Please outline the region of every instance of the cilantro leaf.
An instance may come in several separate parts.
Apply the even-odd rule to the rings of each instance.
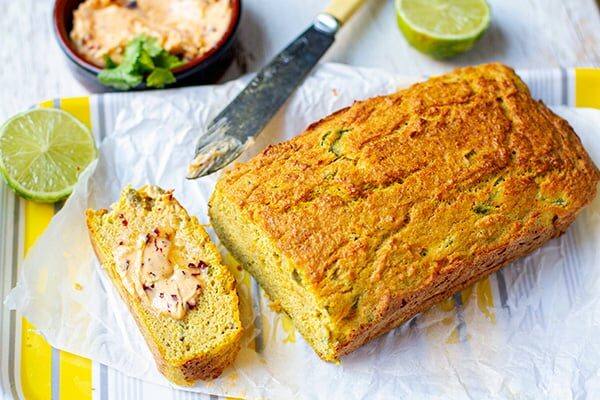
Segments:
[[[106,69],[112,69],[117,67],[117,64],[113,61],[108,53],[105,53],[103,57],[106,65]]]
[[[119,66],[115,68],[102,70],[98,75],[98,79],[100,83],[104,85],[113,87],[120,90],[127,90],[137,86],[143,81],[143,76],[140,74],[133,74],[128,72]]]
[[[143,45],[143,49],[147,52],[149,56],[153,58],[158,56],[161,52],[162,52],[166,51],[161,47],[156,38],[144,36]]]
[[[139,72],[151,72],[155,67],[153,60],[149,54],[145,50],[141,49],[140,54],[137,61],[136,68]]]
[[[163,68],[155,68],[148,76],[146,80],[146,84],[150,87],[161,88],[168,84],[174,83],[176,80],[173,74],[169,69]]]
[[[168,84],[175,83],[175,78],[171,70],[185,64],[184,61],[169,53],[160,46],[157,39],[144,35],[140,35],[129,41],[125,47],[121,63],[117,66],[108,55],[104,56],[106,64],[106,68],[99,73],[98,78],[101,84],[113,87],[120,90],[127,90],[135,87],[142,83],[145,75],[147,75],[146,82],[149,87],[161,88]]]
[[[164,50],[163,50],[154,58],[154,62],[157,67],[164,68],[171,70],[185,64],[185,62],[177,57],[171,54]]]
[[[123,69],[128,72],[138,72],[137,64],[140,57],[142,46],[141,41],[137,38],[135,38],[126,45],[122,60],[118,67]]]

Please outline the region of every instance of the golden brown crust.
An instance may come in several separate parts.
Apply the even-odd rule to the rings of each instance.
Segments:
[[[531,97],[526,86],[510,68],[497,64],[463,68],[391,95],[358,102],[309,126],[307,130],[291,141],[266,148],[259,156],[227,173],[216,186],[218,198],[233,205],[274,244],[276,250],[308,285],[307,290],[332,319],[330,344],[337,356],[347,353],[438,301],[564,232],[580,210],[594,198],[600,174],[569,124]],[[214,217],[215,230],[231,236],[235,226],[224,226]],[[252,254],[239,254],[248,260]]]
[[[240,350],[240,342],[242,333],[241,327],[234,338],[229,342],[212,352],[185,360],[178,364],[170,363],[162,353],[152,333],[133,304],[133,298],[127,291],[113,268],[106,267],[111,261],[106,259],[106,254],[98,240],[101,236],[97,231],[97,218],[109,213],[106,209],[86,210],[86,223],[93,249],[100,262],[117,291],[127,306],[143,336],[154,358],[160,372],[172,382],[178,385],[185,386],[193,385],[197,380],[209,380],[218,377],[226,367],[232,363]],[[228,274],[232,281],[223,282],[225,286],[230,287],[238,302],[234,279]],[[172,201],[176,203],[179,208],[184,209],[173,197]]]
[[[345,344],[338,346],[335,350],[336,358],[350,353],[369,341],[386,332],[397,327],[419,313],[459,292],[496,271],[515,260],[543,245],[546,241],[559,236],[565,231],[572,221],[563,221],[563,226],[557,226],[553,229],[549,229],[503,247],[487,254],[478,265],[473,265],[468,274],[463,274],[460,266],[450,269],[443,278],[413,293],[407,298],[393,299],[389,300],[389,307],[380,315],[381,319],[376,323],[365,325],[354,331]],[[413,300],[420,296],[420,300],[416,305]]]

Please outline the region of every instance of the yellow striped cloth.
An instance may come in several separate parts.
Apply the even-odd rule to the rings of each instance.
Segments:
[[[21,392],[25,399],[48,399],[57,397],[61,399],[92,399],[92,361],[63,351],[56,351],[36,332],[34,327],[23,317],[21,327]],[[55,205],[43,204],[25,201],[25,254],[34,243],[37,238],[46,228],[55,212]],[[44,107],[52,107],[56,106],[72,114],[91,129],[91,117],[89,97],[81,97],[60,100],[57,105],[50,101],[44,102],[38,105]],[[53,380],[57,380],[58,393],[53,393]],[[58,366],[58,370],[52,368],[53,364]],[[53,376],[53,372],[60,376]]]

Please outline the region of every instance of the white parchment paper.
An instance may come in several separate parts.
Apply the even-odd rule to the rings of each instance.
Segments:
[[[600,199],[596,201],[581,214],[568,233],[498,273],[347,356],[338,365],[322,362],[293,328],[290,320],[269,309],[269,302],[245,272],[240,272],[222,247],[225,259],[237,276],[246,331],[241,353],[233,365],[219,379],[184,390],[248,398],[375,399],[404,398],[582,398],[600,393]],[[94,124],[104,128],[98,161],[86,170],[69,199],[31,250],[23,264],[17,285],[5,302],[28,318],[54,347],[94,359],[134,377],[159,384],[170,385],[157,371],[150,353],[131,316],[98,265],[87,237],[84,216],[85,208],[108,208],[128,182],[137,187],[148,183],[175,189],[175,197],[204,223],[208,223],[207,202],[217,177],[213,176],[194,181],[184,180],[186,165],[192,157],[195,142],[208,123],[247,83],[248,77],[224,85],[125,95],[108,95],[92,104],[102,103],[103,113],[93,112],[94,119],[116,114],[115,122]],[[392,92],[415,81],[374,70],[360,69],[328,64],[317,68],[242,158],[247,159],[267,145],[291,138],[312,122],[358,99]],[[596,163],[600,163],[600,110],[554,108],[572,124]]]

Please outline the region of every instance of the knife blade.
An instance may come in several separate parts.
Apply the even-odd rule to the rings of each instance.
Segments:
[[[326,12],[318,15],[314,23],[260,71],[226,108],[222,110],[208,126],[206,134],[201,137],[196,146],[194,161],[188,166],[187,179],[194,179],[216,172],[237,158],[262,130],[313,68],[332,44],[342,23]]]

